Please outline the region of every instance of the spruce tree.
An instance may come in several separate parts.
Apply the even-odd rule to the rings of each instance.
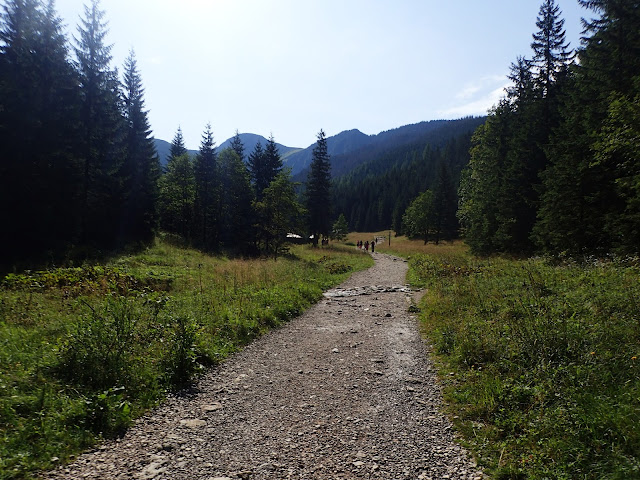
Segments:
[[[195,228],[194,235],[197,242],[204,248],[210,251],[216,249],[219,239],[219,188],[217,160],[217,154],[210,124],[208,124],[203,134],[199,151],[195,158],[194,165],[195,194],[194,213]]]
[[[34,0],[11,0],[1,7],[0,18],[0,202],[5,208],[0,209],[0,224],[11,228],[12,234],[5,238],[5,248],[0,255],[0,265],[31,258],[40,261],[36,256],[46,252],[50,259],[65,250],[68,244],[76,241],[78,177],[78,154],[77,150],[79,93],[77,77],[68,56],[67,42],[52,0],[45,3]]]
[[[434,238],[436,245],[441,240],[451,240],[457,236],[458,222],[456,215],[458,203],[457,193],[448,168],[444,162],[441,162],[438,167],[438,171],[436,181],[433,190],[434,231]]]
[[[120,215],[124,202],[121,179],[122,171],[124,125],[120,107],[120,91],[117,71],[111,68],[111,46],[106,44],[107,26],[98,0],[92,0],[89,6],[85,6],[84,16],[78,29],[79,36],[76,40],[76,55],[82,95],[82,108],[81,106],[83,165],[81,201],[81,228],[84,241],[99,247],[113,247],[119,230]]]
[[[253,150],[248,157],[248,167],[257,200],[262,200],[262,193],[268,184],[265,180],[264,170],[265,172],[265,153],[260,142],[257,142]]]
[[[231,147],[238,156],[243,163],[245,159],[244,150],[244,144],[243,144],[239,133],[237,129],[231,143]]]
[[[534,53],[532,62],[537,68],[537,74],[538,82],[542,90],[542,95],[546,97],[551,94],[554,85],[563,71],[567,68],[573,57],[572,53],[569,49],[569,45],[566,41],[566,34],[564,28],[564,19],[560,18],[561,12],[554,0],[544,0],[535,25],[540,29],[533,36],[531,47]]]
[[[126,122],[125,143],[125,159],[123,171],[124,193],[126,199],[122,216],[123,237],[122,242],[141,242],[148,243],[153,239],[157,226],[158,221],[156,208],[158,197],[158,182],[160,174],[160,165],[153,139],[144,100],[144,91],[134,52],[131,51],[124,65],[123,100],[123,115]]]
[[[313,242],[314,246],[318,246],[318,239],[321,235],[326,237],[330,233],[331,225],[331,194],[330,157],[328,153],[326,135],[322,129],[317,136],[317,141],[312,153],[312,159],[306,185],[306,206],[308,214],[308,224],[310,233],[313,235]]]
[[[254,225],[256,221],[252,203],[254,199],[249,172],[246,166],[234,149],[226,149],[219,155],[221,189],[220,190],[221,199],[220,204],[220,234],[222,243],[225,249],[249,254],[255,242],[255,230]]]
[[[547,149],[551,163],[542,176],[544,191],[535,231],[536,241],[540,247],[553,253],[565,252],[573,254],[602,254],[614,248],[631,252],[639,250],[633,236],[622,226],[633,224],[627,196],[620,189],[621,179],[629,176],[623,166],[626,162],[604,146],[612,139],[621,146],[626,135],[613,126],[618,122],[617,104],[621,96],[633,103],[635,86],[640,72],[640,9],[636,1],[604,0],[579,0],[581,5],[592,10],[598,16],[592,20],[583,22],[585,27],[584,47],[579,53],[579,62],[572,67],[560,108],[561,121],[552,136]],[[614,139],[617,134],[622,134],[620,140]]]
[[[188,153],[188,151],[185,145],[183,134],[180,126],[179,126],[173,139],[170,147],[170,151],[169,156],[175,158],[179,157]]]
[[[273,135],[270,135],[265,148],[264,175],[264,182],[267,186],[273,181],[283,168],[283,163],[278,148],[274,139]]]
[[[167,165],[167,170],[160,180],[160,197],[159,202],[161,226],[165,231],[179,235],[186,240],[190,240],[193,227],[193,213],[195,198],[195,181],[192,161],[188,153],[175,157],[171,157]]]

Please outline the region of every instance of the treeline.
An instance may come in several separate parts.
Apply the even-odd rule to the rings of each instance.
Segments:
[[[257,144],[244,163],[244,148],[238,135],[230,149],[217,153],[210,125],[205,129],[198,154],[192,159],[185,148],[180,128],[174,139],[166,172],[162,172],[145,108],[144,90],[133,50],[124,64],[122,78],[111,64],[110,45],[106,44],[107,26],[98,0],[92,0],[85,8],[73,46],[68,43],[52,0],[7,0],[0,11],[0,198],[0,224],[5,232],[0,258],[0,269],[81,259],[152,242],[159,228],[180,236],[193,245],[208,251],[223,249],[244,253],[279,253],[288,232],[307,230],[318,236],[329,234],[328,157],[324,132],[320,132],[311,165],[305,207],[299,201],[288,172],[282,170],[282,161],[272,137],[265,147]]]
[[[274,139],[270,137],[264,148],[259,141],[245,159],[245,150],[239,134],[233,138],[230,148],[217,152],[210,125],[204,131],[198,153],[193,157],[187,152],[180,128],[172,141],[166,171],[159,181],[159,202],[160,226],[163,231],[177,235],[188,243],[205,251],[214,252],[222,249],[243,254],[272,254],[277,256],[282,250],[288,233],[307,231],[308,225],[304,222],[306,212],[298,197],[288,170],[283,169],[283,163]],[[319,158],[317,146],[314,152],[314,161],[329,164],[328,156]],[[314,207],[315,203],[311,200],[306,203],[312,218],[319,213]],[[318,137],[318,145],[326,145],[326,139],[322,130]],[[329,234],[329,224],[320,228],[324,235]],[[326,203],[329,190],[320,193]],[[313,183],[311,179],[308,186],[309,192]]]
[[[476,118],[464,122],[465,129],[460,132],[452,139],[442,142],[442,146],[433,146],[433,142],[402,147],[381,156],[375,161],[364,164],[334,181],[333,200],[336,210],[345,214],[351,230],[360,231],[378,231],[391,228],[399,235],[406,233],[402,218],[412,201],[426,190],[436,188],[437,184],[450,185],[454,195],[447,195],[447,210],[457,211],[457,191],[461,171],[469,160],[470,139],[474,130],[484,119]]]
[[[503,100],[493,108],[487,122],[475,133],[469,166],[464,172],[460,190],[461,202],[459,214],[468,242],[476,253],[541,251],[556,254],[584,255],[609,253],[637,254],[640,243],[640,52],[640,2],[628,0],[579,0],[580,4],[597,18],[583,20],[584,29],[581,49],[573,53],[566,42],[560,10],[553,0],[545,0],[540,9],[536,24],[539,29],[533,36],[531,58],[519,58],[511,67],[512,86]]]

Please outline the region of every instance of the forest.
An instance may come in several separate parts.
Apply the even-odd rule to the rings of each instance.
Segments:
[[[284,246],[280,237],[290,231],[329,236],[333,221],[342,213],[352,230],[383,230],[436,240],[463,236],[475,253],[544,253],[578,255],[636,252],[640,239],[640,168],[637,161],[639,148],[640,50],[638,8],[635,2],[579,0],[582,6],[596,18],[585,18],[582,45],[574,52],[566,42],[560,10],[554,1],[546,0],[540,10],[529,57],[521,56],[511,66],[512,85],[486,118],[461,119],[447,137],[436,137],[379,151],[352,152],[333,159],[334,179],[324,164],[319,182],[323,197],[314,209],[308,186],[297,187],[285,169],[274,139],[246,153],[237,134],[231,149],[217,151],[211,126],[204,127],[199,153],[189,156],[178,128],[165,169],[159,162],[145,105],[143,84],[133,49],[120,72],[111,63],[105,16],[97,0],[87,6],[73,42],[68,41],[52,1],[12,0],[5,3],[0,19],[0,91],[3,107],[0,111],[0,201],[13,207],[1,210],[0,223],[10,228],[0,260],[3,269],[62,263],[149,244],[161,230],[205,251],[229,250],[244,254],[276,254]],[[429,207],[408,209],[426,191],[431,190]],[[274,202],[286,205],[287,214],[276,219]],[[405,213],[421,212],[423,228]],[[279,175],[279,183],[267,190]]]
[[[566,43],[560,9],[553,0],[545,0],[540,10],[529,57],[519,57],[511,66],[510,78],[513,83],[506,95],[491,111],[487,120],[474,134],[469,163],[462,173],[459,216],[467,242],[475,253],[543,253],[574,256],[617,254],[637,254],[640,243],[640,14],[639,2],[612,0],[578,0],[588,13],[583,21],[584,31],[580,48],[573,52]]]
[[[232,147],[218,153],[210,126],[205,127],[198,153],[194,156],[188,154],[179,127],[174,139],[166,168],[161,168],[146,110],[142,80],[133,49],[123,66],[122,75],[111,64],[111,46],[106,43],[107,23],[97,0],[86,6],[72,44],[66,38],[53,1],[29,0],[8,0],[0,13],[0,159],[0,200],[5,207],[0,214],[0,223],[8,230],[0,258],[0,268],[6,271],[37,266],[68,264],[150,244],[161,231],[207,252],[228,251],[232,253],[278,255],[289,232],[304,231],[327,236],[331,227],[326,209],[329,202],[329,173],[324,131],[319,133],[305,191],[310,194],[299,199],[273,138],[246,154],[237,134]]]

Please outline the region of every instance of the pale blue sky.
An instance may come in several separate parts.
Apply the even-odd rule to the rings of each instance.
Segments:
[[[113,44],[114,65],[120,69],[131,47],[135,50],[146,93],[145,98],[155,137],[171,141],[180,124],[189,148],[198,148],[205,125],[210,122],[218,145],[237,130],[268,136],[272,133],[277,142],[290,146],[305,147],[315,142],[316,133],[322,128],[330,136],[353,127],[370,134],[421,121],[482,114],[501,97],[510,65],[520,55],[531,56],[530,45],[541,0],[170,0],[101,0],[109,25],[108,43]],[[567,38],[574,49],[579,44],[581,16],[590,16],[572,0],[557,0],[566,21]],[[57,0],[56,5],[69,33],[74,35],[85,0]]]

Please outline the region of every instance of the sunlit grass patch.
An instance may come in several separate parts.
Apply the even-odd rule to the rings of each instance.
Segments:
[[[542,260],[479,259],[461,252],[457,255],[416,255],[410,260],[412,281],[427,288],[422,307],[425,333],[433,345],[444,372],[445,393],[460,428],[482,461],[497,478],[640,478],[640,396],[640,366],[637,361],[640,348],[640,269],[632,262],[601,262],[553,265]]]

